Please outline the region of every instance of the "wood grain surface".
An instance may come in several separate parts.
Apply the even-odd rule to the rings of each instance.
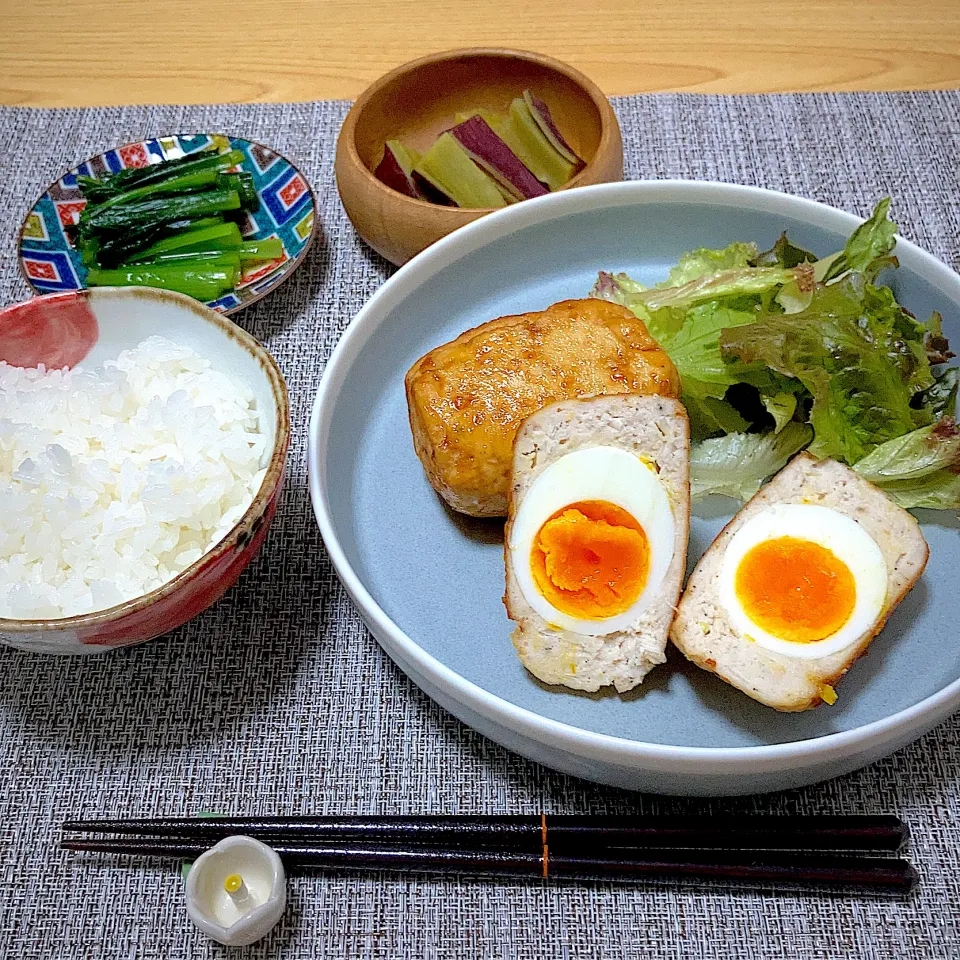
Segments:
[[[960,0],[805,0],[801,3],[724,0],[714,3],[671,0],[287,0],[0,0],[0,103],[8,105],[67,106],[161,102],[184,103],[352,98],[387,69],[426,53],[459,46],[513,46],[549,54],[584,70],[608,95],[663,90],[715,92],[960,88]]]

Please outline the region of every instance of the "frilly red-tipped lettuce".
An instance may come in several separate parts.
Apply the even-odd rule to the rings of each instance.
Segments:
[[[729,387],[753,380],[763,380],[773,397],[791,391],[760,368],[753,369],[722,357],[719,340],[723,330],[753,324],[756,318],[756,306],[773,296],[788,280],[808,284],[809,269],[751,268],[745,265],[758,252],[754,244],[734,244],[722,251],[698,250],[686,255],[670,274],[673,279],[682,281],[681,286],[646,288],[622,274],[601,273],[592,295],[622,304],[643,319],[650,333],[670,356],[681,377],[682,397],[691,421],[692,436],[697,440],[720,433],[747,431],[751,424],[726,397]]]
[[[878,271],[878,266],[896,265],[889,261],[889,256],[894,247],[897,225],[889,219],[890,198],[885,198],[879,202],[870,218],[853,233],[841,253],[832,260],[822,279],[826,284],[852,271],[865,273],[872,280]]]
[[[839,283],[819,288],[807,310],[787,315],[764,310],[752,324],[721,332],[721,354],[739,364],[761,363],[777,373],[800,381],[813,399],[809,418],[816,435],[810,451],[821,457],[835,457],[853,465],[875,447],[932,421],[930,409],[913,405],[914,398],[934,384],[924,345],[926,329],[898,307],[889,289],[869,286],[860,274],[849,273]]]
[[[664,283],[648,289],[624,275],[601,272],[591,295],[620,303],[632,310],[640,309],[650,315],[669,307],[685,309],[705,301],[756,296],[776,291],[786,283],[794,281],[806,286],[813,286],[812,271],[808,266],[792,268],[746,266],[710,268],[698,255],[710,252],[721,262],[726,251],[696,251],[696,262],[680,263],[671,273],[671,278],[682,282],[675,285]],[[749,247],[755,252],[754,245],[735,244],[734,247]],[[683,322],[682,317],[675,320],[677,326]]]
[[[919,401],[918,405],[929,410],[933,418],[940,419],[946,416],[953,416],[957,406],[958,384],[960,380],[960,371],[955,367],[951,367],[944,370],[935,380],[932,386],[915,397],[915,403]]]
[[[878,446],[867,456],[854,465],[854,469],[867,479],[879,486],[895,501],[906,508],[960,509],[960,429],[952,417],[944,417],[934,424],[911,432]]]
[[[671,270],[666,281],[656,285],[661,288],[670,287],[678,287],[704,276],[708,276],[725,271],[745,268],[751,266],[785,266],[785,264],[774,262],[761,264],[754,262],[759,255],[757,245],[753,243],[736,242],[723,249],[700,248],[683,254],[677,264]]]
[[[916,463],[934,447],[946,458],[956,406],[958,370],[941,366],[953,357],[936,313],[924,324],[900,306],[889,288],[876,283],[884,271],[895,267],[896,225],[889,218],[890,199],[885,199],[851,236],[842,250],[822,257],[790,242],[785,233],[764,253],[753,243],[735,243],[720,250],[700,249],[684,255],[663,282],[648,288],[623,274],[601,273],[592,295],[620,303],[640,317],[677,367],[694,440],[693,475],[695,488],[747,497],[764,477],[744,464],[742,484],[725,476],[718,482],[715,468],[723,456],[762,460],[762,455],[789,450],[788,457],[807,444],[816,455],[843,460],[874,480],[879,462],[888,475],[875,481],[906,506],[960,507],[960,471],[954,459],[916,476]],[[799,446],[797,427],[803,428],[805,438]],[[709,465],[713,481],[702,473]]]
[[[812,268],[802,266],[791,269],[777,267],[759,268],[737,268],[699,276],[680,286],[670,287],[657,287],[639,295],[640,302],[652,313],[666,307],[687,308],[701,302],[761,295],[790,282],[794,282],[801,286],[813,286]]]
[[[750,266],[771,266],[794,267],[806,262],[813,263],[817,261],[816,256],[810,252],[791,243],[787,237],[787,232],[783,232],[770,250],[758,254],[749,261]]]

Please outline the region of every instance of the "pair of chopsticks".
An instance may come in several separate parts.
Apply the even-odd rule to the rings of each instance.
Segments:
[[[645,879],[694,878],[733,882],[785,883],[795,886],[855,887],[901,894],[912,890],[918,876],[907,860],[894,856],[909,836],[905,824],[895,816],[835,816],[651,817],[538,815],[534,816],[225,817],[70,821],[63,824],[64,833],[116,835],[109,837],[64,837],[59,845],[66,850],[157,858],[193,860],[224,837],[239,834],[255,837],[274,848],[288,866],[299,867],[581,880],[640,881]]]

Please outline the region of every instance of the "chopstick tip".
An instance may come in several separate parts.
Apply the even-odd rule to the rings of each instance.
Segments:
[[[910,840],[911,836],[911,832],[908,824],[902,820],[899,820],[901,831],[901,846],[906,845]]]

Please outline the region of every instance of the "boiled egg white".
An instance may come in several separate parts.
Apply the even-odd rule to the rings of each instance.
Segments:
[[[600,636],[632,627],[657,594],[673,558],[675,541],[674,517],[666,492],[653,465],[626,450],[609,446],[598,446],[571,452],[550,465],[534,480],[515,515],[506,549],[519,586],[530,607],[552,626],[585,635]]]
[[[871,629],[881,616],[886,601],[888,573],[881,549],[864,528],[849,516],[819,504],[775,504],[747,520],[730,540],[721,563],[718,588],[720,600],[736,630],[770,651],[800,658],[818,658],[842,651]]]

